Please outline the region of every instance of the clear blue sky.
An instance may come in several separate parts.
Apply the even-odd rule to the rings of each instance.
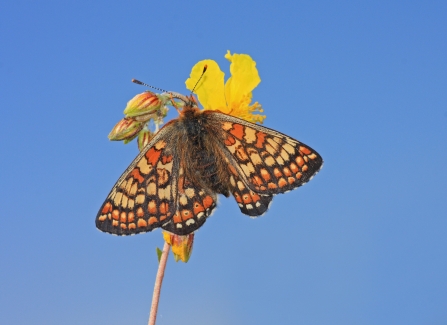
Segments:
[[[287,324],[447,324],[447,1],[274,1],[264,5],[257,1],[4,1],[0,6],[0,105],[2,112],[0,135],[0,215],[2,234],[0,238],[0,324],[146,324],[157,265],[155,247],[163,244],[160,231],[121,239],[98,231],[94,224],[95,214],[118,177],[137,153],[137,146],[107,141],[107,134],[119,119],[128,100],[145,89],[130,82],[133,77],[165,89],[187,93],[184,83],[193,65],[201,59],[215,59],[227,73],[230,66],[223,57],[226,51],[250,54],[256,61],[262,81],[253,95],[265,108],[265,125],[287,134],[315,148],[325,159],[324,169],[306,186],[275,198],[269,212],[255,221],[241,214],[233,199],[221,198],[219,208],[197,234],[191,262],[184,264],[169,260],[160,305],[158,324],[252,324],[256,325]]]

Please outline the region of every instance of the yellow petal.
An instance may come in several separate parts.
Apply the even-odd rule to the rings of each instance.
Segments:
[[[224,90],[224,74],[220,69],[217,63],[213,60],[204,60],[199,62],[193,67],[189,78],[185,82],[188,89],[192,91],[203,72],[204,65],[207,65],[207,69],[199,83],[195,88],[194,93],[197,94],[199,101],[205,109],[210,109],[214,110],[226,108],[226,104]]]
[[[256,67],[256,63],[248,54],[235,54],[231,55],[229,50],[225,56],[231,63],[230,68],[231,76],[225,84],[225,94],[229,108],[249,97],[251,98],[251,92],[261,81]]]

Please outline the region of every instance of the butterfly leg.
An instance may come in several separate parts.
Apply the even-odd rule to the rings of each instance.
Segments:
[[[178,105],[177,107],[177,103],[173,100],[173,96],[174,95],[170,94],[172,106],[174,106],[174,107],[180,115],[181,112],[181,110],[180,112]]]

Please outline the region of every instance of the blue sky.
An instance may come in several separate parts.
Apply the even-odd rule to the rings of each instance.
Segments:
[[[160,231],[121,239],[98,231],[93,224],[97,211],[113,184],[137,153],[137,146],[108,141],[107,134],[119,119],[128,100],[144,89],[129,82],[133,77],[165,89],[187,93],[184,83],[193,65],[201,59],[216,59],[228,78],[229,64],[223,57],[227,50],[250,54],[256,61],[262,81],[254,92],[254,99],[263,105],[267,118],[264,124],[298,139],[318,150],[326,162],[322,171],[306,186],[275,198],[268,213],[255,221],[241,214],[233,199],[221,198],[219,208],[197,234],[192,257],[187,264],[168,261],[157,324],[445,324],[447,320],[447,170],[447,3],[443,1],[278,1],[265,4],[256,1],[194,2],[101,1],[10,1],[0,4],[0,105],[3,113],[0,131],[0,196],[2,235],[0,239],[0,316],[2,324],[146,324],[157,265],[155,248],[163,245]]]

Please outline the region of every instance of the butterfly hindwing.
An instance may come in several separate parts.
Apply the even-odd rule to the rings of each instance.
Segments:
[[[242,213],[252,217],[259,216],[263,214],[267,211],[273,196],[269,194],[265,195],[253,192],[243,181],[235,171],[234,168],[230,168],[231,173],[230,180],[231,188],[230,190],[234,197]]]
[[[96,227],[102,231],[118,235],[128,235],[150,231],[162,225],[172,218],[176,209],[176,204],[179,162],[170,143],[171,134],[174,130],[172,125],[166,125],[150,142],[145,148],[134,160],[122,175],[114,186],[100,210],[96,219]]]
[[[186,235],[200,228],[211,214],[216,206],[217,198],[216,193],[208,193],[203,189],[192,183],[184,174],[184,169],[181,167],[179,172],[177,201],[178,202],[177,209],[172,219],[161,227],[165,230],[180,235]]]

